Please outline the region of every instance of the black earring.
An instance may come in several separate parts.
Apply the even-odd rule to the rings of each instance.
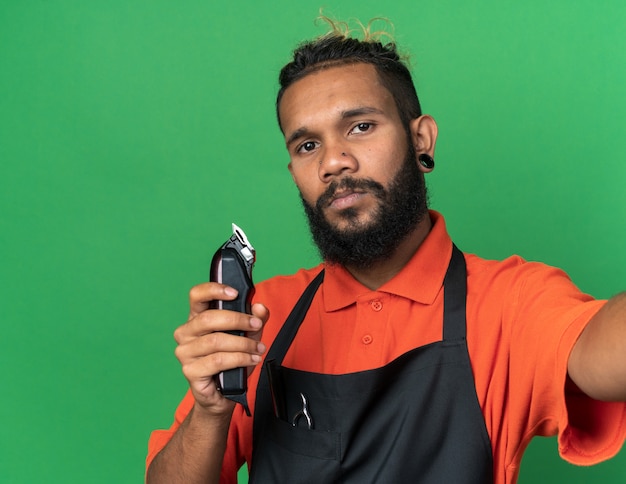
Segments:
[[[435,164],[434,160],[431,156],[426,153],[423,153],[419,155],[418,159],[420,163],[424,168],[429,169],[433,169]]]

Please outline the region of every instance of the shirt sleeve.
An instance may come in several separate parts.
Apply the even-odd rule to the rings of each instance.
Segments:
[[[560,457],[571,463],[579,465],[591,465],[613,457],[620,449],[626,437],[626,404],[622,402],[600,402],[589,397],[576,388],[567,375],[567,366],[570,353],[584,328],[606,301],[596,300],[581,292],[561,270],[535,263],[528,263],[526,277],[520,280],[518,297],[513,306],[514,323],[511,336],[511,386],[512,396],[527,408],[518,408],[518,416],[527,413],[526,441],[533,435],[558,435]]]
[[[561,340],[558,350],[558,357],[559,365],[557,369],[559,381],[563,382],[564,394],[563,400],[560,404],[560,420],[558,436],[559,448],[559,453],[563,459],[573,464],[582,465],[591,465],[613,457],[619,452],[626,438],[626,402],[602,402],[589,397],[580,390],[576,386],[567,376],[567,362],[575,343],[587,324],[600,307],[592,306],[567,328]]]

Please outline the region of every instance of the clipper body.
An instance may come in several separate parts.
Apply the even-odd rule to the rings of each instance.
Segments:
[[[254,292],[254,285],[252,281],[252,270],[255,260],[255,250],[248,240],[244,232],[233,223],[233,234],[216,252],[211,262],[210,281],[222,283],[237,289],[238,295],[236,299],[231,301],[214,301],[210,303],[211,308],[229,310],[251,314],[251,302]],[[221,372],[216,379],[218,387],[224,397],[243,405],[247,415],[251,416],[247,401],[247,368],[238,368]],[[240,336],[246,336],[244,331],[228,331],[228,333]]]

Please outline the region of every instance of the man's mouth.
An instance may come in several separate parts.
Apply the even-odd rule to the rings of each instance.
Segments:
[[[362,191],[348,190],[340,190],[335,193],[331,198],[328,204],[329,207],[339,210],[349,207],[353,205],[366,194]]]
[[[385,190],[381,184],[369,179],[362,179],[346,178],[338,182],[333,182],[319,198],[316,203],[317,211],[322,212],[327,208],[338,210],[346,209],[351,207],[368,194],[382,199],[385,195]]]

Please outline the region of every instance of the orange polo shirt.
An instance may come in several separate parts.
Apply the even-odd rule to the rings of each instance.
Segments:
[[[587,323],[604,303],[580,292],[563,271],[539,263],[527,262],[516,256],[500,261],[485,260],[465,253],[468,277],[467,316],[467,340],[477,393],[492,443],[495,483],[516,483],[523,452],[533,435],[558,435],[559,451],[563,458],[575,464],[588,465],[610,458],[618,452],[626,436],[626,404],[597,402],[583,395],[567,380],[567,362],[571,349]],[[431,211],[432,231],[403,270],[375,292],[364,287],[340,266],[327,266],[324,280],[283,362],[288,367],[319,373],[342,374],[380,367],[414,348],[442,340],[443,300],[443,281],[452,251],[452,243],[440,214]],[[270,316],[263,333],[263,340],[269,347],[302,292],[323,266],[298,271],[295,275],[274,277],[257,285],[255,299],[270,308]],[[221,482],[235,484],[237,471],[244,462],[250,462],[252,453],[252,422],[237,405],[232,419]],[[193,406],[193,398],[189,391],[176,411],[174,423],[169,430],[155,430],[150,437],[147,465],[166,444]],[[259,366],[249,377],[248,399],[253,413]]]

